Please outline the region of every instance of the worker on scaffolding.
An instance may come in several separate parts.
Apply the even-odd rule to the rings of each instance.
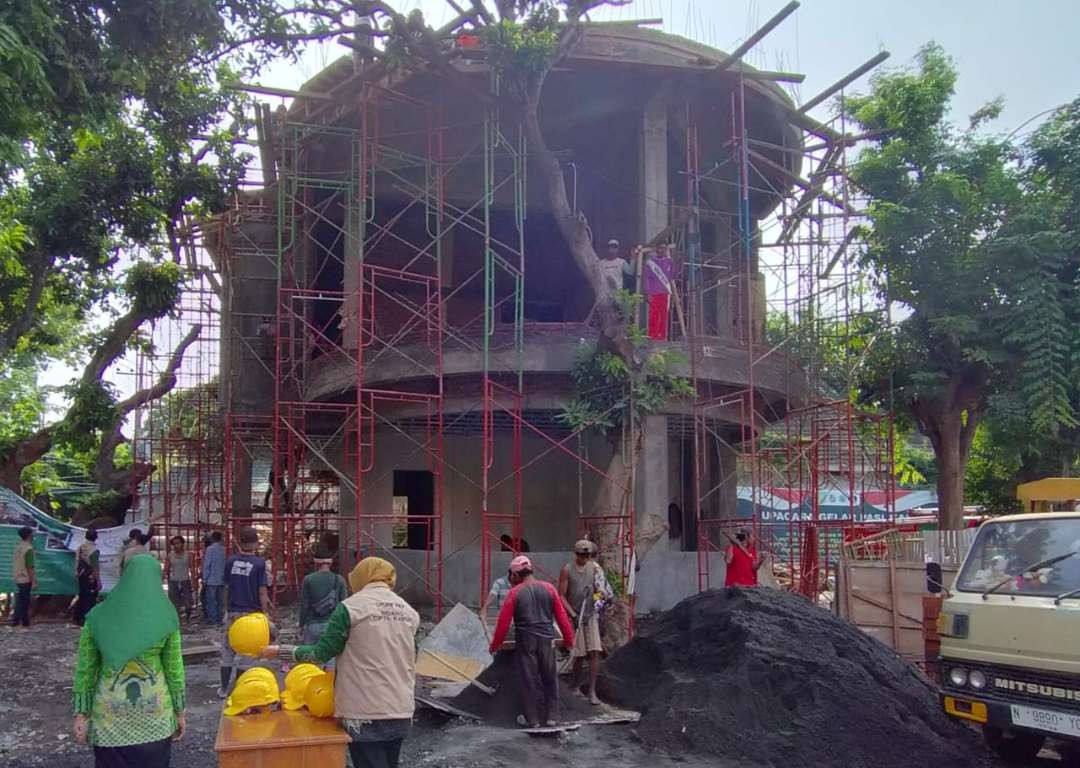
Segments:
[[[615,302],[618,292],[624,289],[624,276],[632,276],[634,272],[632,265],[620,255],[621,245],[619,240],[615,238],[610,238],[603,256],[597,260],[597,265],[600,275],[600,293],[595,297],[595,302],[586,319],[586,324],[590,322],[597,306],[607,303],[611,304]]]
[[[648,303],[648,337],[653,340],[667,340],[668,336],[670,304],[673,291],[672,273],[673,267],[669,245],[660,245],[655,248],[646,248],[641,251],[644,261],[642,280],[642,287]]]

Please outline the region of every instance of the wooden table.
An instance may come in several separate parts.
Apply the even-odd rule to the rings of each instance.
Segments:
[[[292,711],[278,711],[230,717],[222,716],[214,748],[218,755],[218,768],[344,768],[346,748],[351,739],[334,718],[314,718],[304,710]]]

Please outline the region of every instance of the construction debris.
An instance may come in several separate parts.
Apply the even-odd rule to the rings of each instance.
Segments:
[[[821,768],[873,765],[877,768],[907,768],[914,765],[980,766],[993,762],[976,732],[950,721],[940,710],[935,690],[914,668],[856,628],[798,596],[767,588],[713,590],[687,599],[642,629],[632,642],[609,658],[601,674],[601,695],[618,704],[643,711],[637,732],[646,745],[672,753],[694,753],[738,760],[741,765],[814,765]]]

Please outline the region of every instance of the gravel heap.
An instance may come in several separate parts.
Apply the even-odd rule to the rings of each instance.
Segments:
[[[745,765],[900,768],[941,765],[957,767],[990,765],[992,760],[977,731],[949,719],[940,709],[935,689],[912,666],[858,629],[800,597],[775,590],[727,588],[693,596],[652,621],[628,644],[609,658],[601,674],[601,695],[607,700],[644,713],[637,732],[648,746],[671,753],[704,754],[733,760]]]

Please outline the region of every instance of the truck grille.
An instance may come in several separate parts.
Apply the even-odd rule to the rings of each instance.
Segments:
[[[1042,705],[1060,710],[1080,713],[1080,676],[1057,673],[1045,673],[1021,668],[969,663],[943,658],[943,687],[946,691],[972,695],[983,693],[1000,700],[1035,706]],[[955,666],[960,666],[969,671],[980,670],[985,674],[988,682],[985,690],[977,691],[969,687],[957,687],[949,681],[948,670]]]

